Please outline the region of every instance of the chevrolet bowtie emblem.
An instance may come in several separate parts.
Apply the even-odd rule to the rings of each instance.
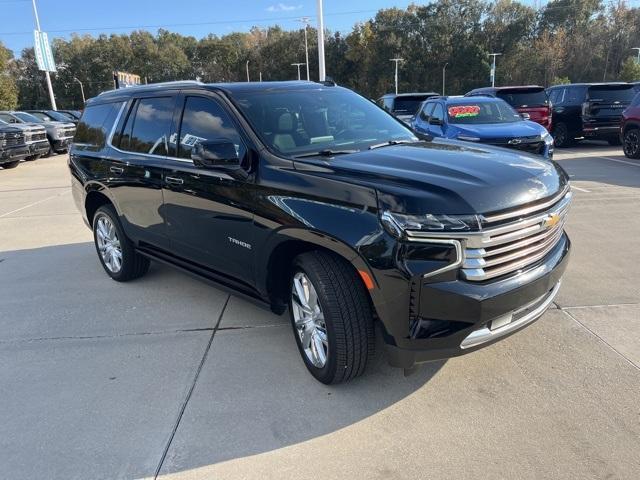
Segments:
[[[521,144],[522,140],[518,138],[515,138],[508,141],[508,144],[513,145]]]
[[[552,213],[554,214],[551,214],[543,220],[542,225],[543,228],[548,229],[553,227],[559,223],[560,219],[560,215],[556,213]]]

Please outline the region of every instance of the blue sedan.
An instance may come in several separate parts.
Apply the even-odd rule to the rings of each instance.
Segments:
[[[544,127],[518,114],[509,104],[497,97],[440,97],[432,98],[424,102],[411,122],[411,126],[418,132],[437,137],[448,138],[515,149],[551,159],[554,151],[553,139]]]

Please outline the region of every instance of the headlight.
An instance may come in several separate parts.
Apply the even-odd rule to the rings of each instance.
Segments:
[[[541,137],[543,141],[544,141],[546,145],[550,145],[554,143],[553,138],[551,134],[548,133],[550,132],[545,132]]]
[[[480,228],[480,221],[477,215],[451,215],[441,214],[409,215],[389,212],[385,211],[381,216],[382,223],[386,226],[390,233],[399,238],[408,230],[413,231],[438,232],[460,232],[475,231]]]

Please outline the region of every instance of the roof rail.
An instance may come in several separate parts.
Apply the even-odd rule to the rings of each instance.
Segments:
[[[171,81],[154,83],[137,85],[135,86],[116,89],[105,91],[100,93],[99,96],[106,94],[124,90],[128,91],[132,91],[165,87],[168,86],[182,86],[203,85],[203,83],[199,81],[195,80],[181,80],[177,81]]]

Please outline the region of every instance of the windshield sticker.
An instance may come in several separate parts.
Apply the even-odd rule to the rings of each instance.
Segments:
[[[477,105],[471,105],[467,106],[461,105],[463,106],[454,106],[448,107],[448,113],[450,117],[455,118],[474,117],[479,115],[480,111],[480,107]]]

